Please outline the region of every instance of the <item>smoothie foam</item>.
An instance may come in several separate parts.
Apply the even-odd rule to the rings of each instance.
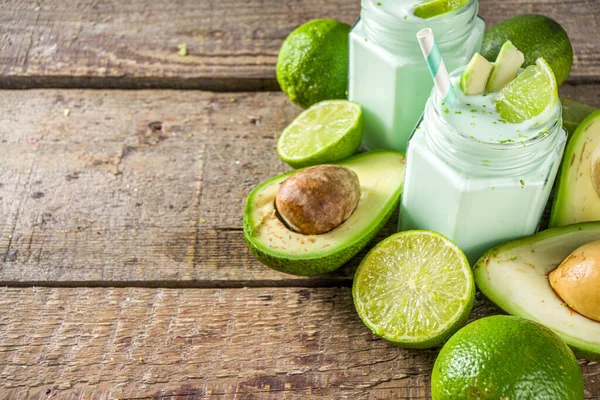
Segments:
[[[510,123],[504,120],[495,109],[494,99],[499,93],[489,93],[478,95],[466,95],[462,90],[458,77],[453,77],[452,82],[458,99],[451,104],[447,104],[440,100],[439,106],[443,113],[442,118],[462,135],[479,142],[504,144],[515,143],[526,145],[540,135],[548,134],[548,122],[560,116],[561,106],[559,102],[542,113],[528,120],[518,123]]]
[[[409,20],[407,19],[422,20],[414,15],[414,10],[418,5],[423,4],[423,1],[417,0],[365,0],[373,2],[382,10],[388,14],[396,17],[402,19]]]

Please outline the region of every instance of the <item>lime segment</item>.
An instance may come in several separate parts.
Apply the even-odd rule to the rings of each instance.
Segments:
[[[466,321],[473,307],[475,287],[471,269],[463,252],[450,240],[437,233],[429,231],[406,231],[394,235],[384,240],[371,250],[359,266],[354,279],[353,290],[354,304],[359,315],[365,324],[377,335],[400,346],[415,348],[428,348],[439,344],[459,329]]]
[[[434,0],[418,6],[415,8],[414,15],[420,18],[426,19],[440,15],[444,14],[455,9],[459,8],[469,2],[469,0]]]
[[[558,88],[556,80],[551,68],[543,58],[538,58],[535,65],[529,66],[520,74],[503,88],[496,99],[496,109],[502,118],[512,123],[519,123],[538,115],[547,109],[554,106],[558,100]]]
[[[348,157],[355,153],[359,148],[362,138],[364,124],[362,110],[358,104],[344,100],[332,100],[318,103],[303,112],[284,130],[277,143],[277,152],[282,159],[292,167],[297,168],[338,161]]]

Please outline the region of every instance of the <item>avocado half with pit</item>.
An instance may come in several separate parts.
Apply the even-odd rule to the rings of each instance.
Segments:
[[[550,328],[572,347],[577,356],[591,360],[600,361],[600,322],[587,318],[569,308],[553,290],[548,280],[548,274],[576,249],[582,245],[600,239],[600,222],[586,222],[547,230],[525,238],[509,242],[491,249],[475,264],[474,271],[475,282],[484,295],[507,313],[536,321]]]
[[[289,230],[277,216],[274,203],[277,192],[283,181],[297,171],[277,176],[264,182],[255,188],[248,196],[244,212],[244,237],[251,252],[264,264],[276,270],[290,274],[308,276],[330,272],[342,266],[368,243],[386,223],[396,208],[402,191],[405,165],[404,153],[388,150],[360,154],[336,163],[352,170],[357,174],[360,185],[360,199],[354,211],[347,220],[331,231],[316,235],[306,235]]]
[[[557,182],[558,186],[555,195],[549,225],[551,227],[562,226],[575,223],[600,220],[600,110],[588,116],[578,127],[568,143],[563,158]]]

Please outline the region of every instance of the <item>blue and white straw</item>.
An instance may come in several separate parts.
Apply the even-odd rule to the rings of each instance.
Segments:
[[[434,37],[433,32],[430,28],[424,28],[417,33],[417,38],[429,69],[432,76],[439,95],[448,103],[453,103],[456,99],[456,95],[451,84],[451,80],[441,55],[441,53],[437,43]]]

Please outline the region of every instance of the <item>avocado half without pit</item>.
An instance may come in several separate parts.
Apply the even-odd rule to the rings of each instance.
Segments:
[[[600,110],[588,116],[577,128],[567,144],[557,181],[558,186],[555,193],[549,225],[553,227],[562,226],[575,223],[600,220]]]
[[[402,189],[406,156],[401,152],[386,150],[359,154],[332,165],[312,167],[277,176],[260,184],[248,195],[244,212],[244,236],[249,249],[262,263],[276,270],[291,274],[307,276],[331,272],[340,267],[362,249],[382,228],[396,209]]]
[[[547,326],[560,336],[571,346],[577,356],[591,360],[600,361],[600,322],[598,322],[600,302],[599,288],[600,284],[600,221],[575,224],[547,230],[528,237],[503,244],[490,250],[479,259],[474,268],[474,275],[477,286],[488,299],[510,314],[534,320]]]
[[[357,174],[349,168],[336,165],[319,165],[298,172],[287,178],[280,186],[276,196],[275,203],[276,210],[286,226],[293,231],[306,235],[316,235],[328,232],[337,227],[350,217],[358,204],[360,197],[360,186]]]

